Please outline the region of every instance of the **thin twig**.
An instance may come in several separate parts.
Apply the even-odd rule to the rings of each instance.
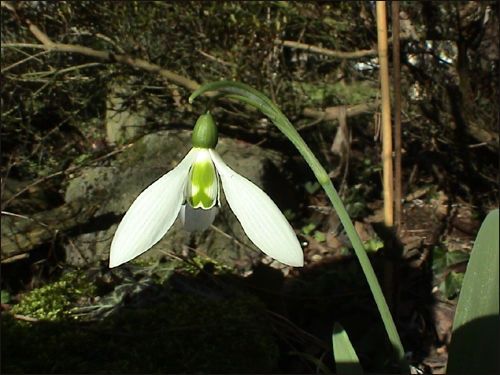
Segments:
[[[30,217],[23,215],[14,213],[7,211],[0,211],[1,215],[10,216],[24,219],[32,221],[44,227],[49,228],[50,228],[48,225],[31,217]]]
[[[36,59],[40,61],[41,63],[41,60],[37,57],[49,53],[49,51],[42,51],[32,55],[30,55],[27,57],[12,64],[5,68],[0,71],[2,73],[4,73],[13,68],[24,63],[29,61],[33,59]]]
[[[47,71],[33,72],[24,73],[23,76],[34,77],[38,76],[43,77],[56,74],[61,74],[85,68],[99,66],[103,64],[94,62],[92,63],[86,63],[84,64],[71,66],[63,69],[56,69]]]
[[[234,65],[236,64],[227,62],[221,59],[211,55],[205,52],[200,49],[197,49],[197,52],[201,54],[203,56],[209,59],[217,62],[223,65],[228,66],[236,66]]]
[[[230,235],[223,231],[223,230],[212,224],[211,227],[213,229],[217,232],[229,239],[236,242],[238,245],[254,250],[252,247],[242,242],[233,236]]]

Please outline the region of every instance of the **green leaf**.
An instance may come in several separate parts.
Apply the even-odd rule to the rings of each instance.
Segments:
[[[432,268],[434,273],[437,274],[443,272],[446,268],[456,264],[464,262],[469,259],[469,253],[462,251],[458,250],[452,251],[448,251],[444,248],[440,247],[434,247],[433,252],[433,257]]]
[[[451,271],[446,276],[444,281],[442,281],[439,287],[440,291],[448,298],[446,299],[452,299],[456,298],[459,293],[461,289],[464,277],[464,274]]]
[[[11,302],[11,297],[10,293],[6,290],[1,290],[1,303],[3,304],[7,304]]]
[[[339,323],[335,323],[334,325],[332,338],[333,348],[336,366],[336,373],[341,374],[363,374],[363,371],[356,353],[351,343],[347,334],[343,328]]]
[[[364,246],[366,251],[370,253],[374,253],[384,247],[384,243],[378,238],[371,238],[363,243]]]
[[[326,241],[326,237],[325,233],[320,231],[316,230],[313,236],[316,241],[320,242],[324,242]]]
[[[466,373],[498,373],[500,369],[497,355],[499,348],[499,338],[498,334],[500,326],[499,311],[499,210],[497,209],[488,214],[481,227],[473,247],[467,269],[464,278],[453,325],[453,331],[449,351],[449,357],[447,369],[447,373],[451,374]]]
[[[312,223],[310,223],[302,227],[302,232],[306,235],[307,235],[311,234],[314,229],[316,228],[316,224]]]
[[[316,193],[321,186],[320,185],[318,182],[313,182],[307,181],[304,186],[306,190],[309,194],[312,194]]]

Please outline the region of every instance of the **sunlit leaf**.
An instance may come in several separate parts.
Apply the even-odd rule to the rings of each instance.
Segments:
[[[374,253],[384,247],[384,244],[380,239],[376,238],[372,238],[368,240],[363,242],[364,247],[367,252]]]
[[[326,240],[326,236],[324,232],[318,231],[316,230],[314,233],[313,237],[314,237],[316,241],[321,242],[327,241]]]
[[[351,343],[347,334],[343,328],[339,323],[335,323],[333,330],[332,340],[337,374],[363,374],[363,371],[356,353]]]
[[[449,357],[447,373],[451,374],[464,373],[498,373],[500,369],[498,360],[499,340],[498,332],[500,327],[499,310],[499,209],[490,212],[482,224],[475,242],[464,278],[462,288],[458,302],[453,327],[452,339],[449,350]]]

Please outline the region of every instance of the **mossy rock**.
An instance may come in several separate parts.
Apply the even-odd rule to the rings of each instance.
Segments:
[[[265,318],[265,310],[262,304],[253,298],[246,296],[209,298],[192,295],[170,294],[168,300],[151,306],[139,308],[124,308],[110,317],[94,323],[65,320],[43,321],[32,323],[15,320],[9,315],[2,316],[2,372],[15,373],[187,373],[197,372],[208,373],[259,373],[272,371],[278,360],[278,348],[268,322]]]

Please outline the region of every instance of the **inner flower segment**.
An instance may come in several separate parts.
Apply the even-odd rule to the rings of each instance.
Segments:
[[[199,149],[196,159],[193,163],[189,172],[188,181],[186,189],[186,199],[190,206],[194,208],[209,209],[216,205],[218,196],[218,176],[216,170],[209,153],[207,149]]]

